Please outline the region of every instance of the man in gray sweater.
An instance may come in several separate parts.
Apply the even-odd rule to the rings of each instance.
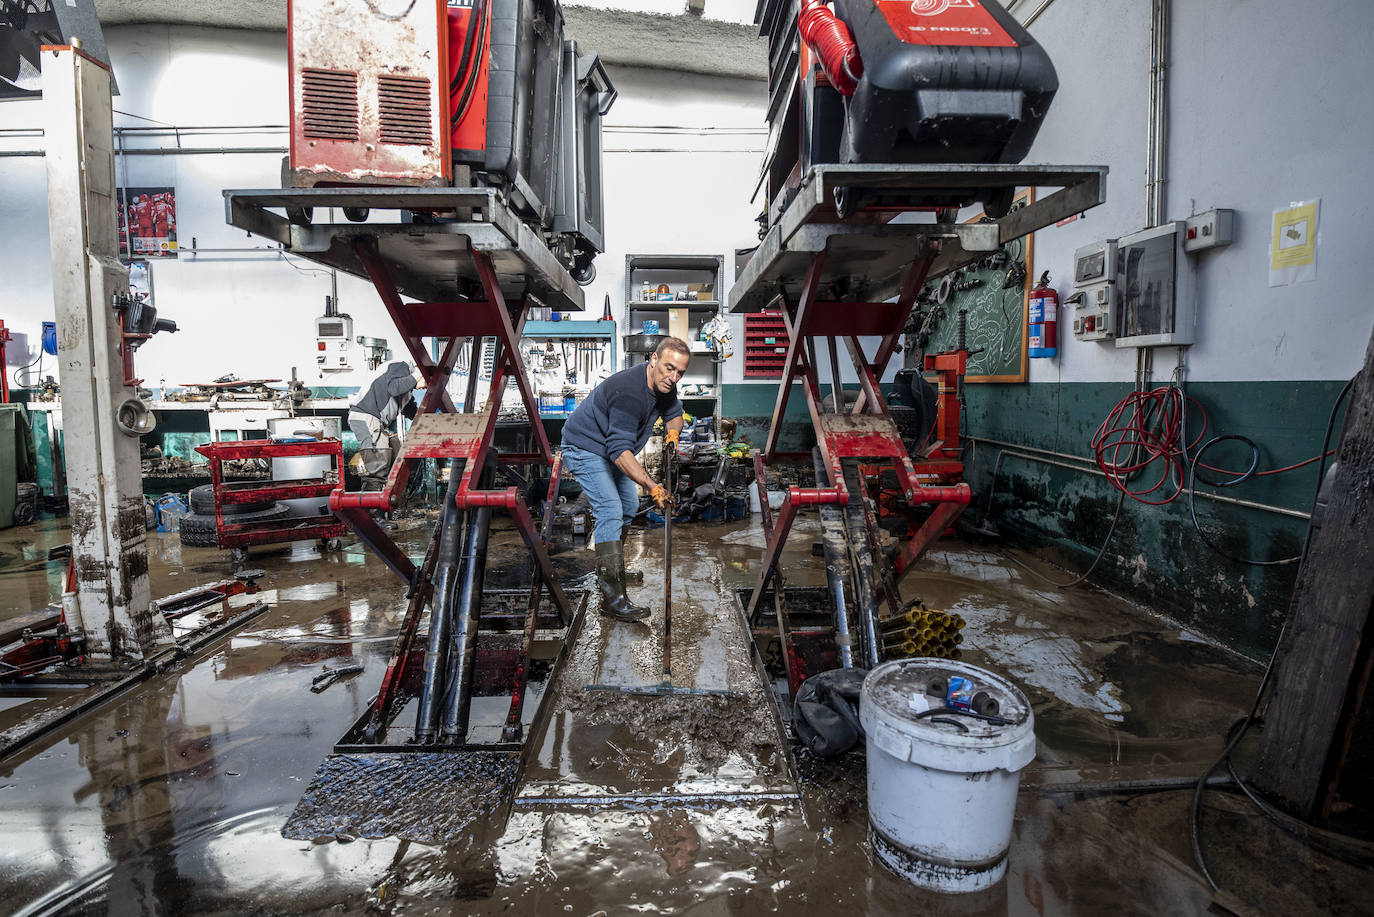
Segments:
[[[413,418],[414,409],[413,390],[426,388],[424,378],[419,369],[404,361],[396,361],[386,365],[365,389],[351,402],[348,417],[348,424],[358,441],[364,466],[364,475],[368,477],[382,477],[389,469],[393,459],[385,430],[402,414]]]

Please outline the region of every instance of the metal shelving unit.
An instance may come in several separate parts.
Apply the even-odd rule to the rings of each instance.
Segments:
[[[626,256],[625,291],[627,336],[641,337],[642,323],[646,318],[659,321],[661,335],[670,334],[671,310],[682,310],[688,319],[685,338],[692,349],[692,363],[683,381],[683,385],[709,385],[709,395],[681,397],[687,412],[700,417],[709,412],[718,422],[720,414],[721,368],[700,338],[700,330],[703,324],[721,312],[724,256],[716,255],[632,254]],[[658,301],[642,300],[639,290],[645,281],[654,285],[667,284],[673,294],[687,290],[689,284],[710,284],[709,299]],[[627,368],[647,356],[645,351],[632,351],[625,347],[625,364]]]

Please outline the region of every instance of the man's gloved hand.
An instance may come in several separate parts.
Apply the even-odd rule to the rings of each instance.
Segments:
[[[670,502],[670,496],[668,490],[661,484],[655,485],[650,494],[651,498],[655,501],[660,510],[665,510]]]
[[[664,442],[664,448],[675,447],[679,444],[681,430],[676,428],[671,428],[666,431]]]

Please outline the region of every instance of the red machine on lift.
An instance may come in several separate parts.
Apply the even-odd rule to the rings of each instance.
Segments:
[[[563,38],[563,15],[558,0],[425,0],[415,3],[368,0],[289,0],[291,146],[283,183],[296,188],[383,186],[497,188],[506,207],[530,228],[581,284],[594,278],[593,258],[603,249],[601,122],[617,95],[598,56]],[[314,214],[306,201],[287,210],[294,222],[308,225]],[[344,212],[350,221],[367,219],[366,202],[348,205]]]
[[[969,354],[961,336],[956,350],[925,356],[923,370],[938,379],[937,414],[929,441],[913,457],[899,432],[878,382],[900,346],[923,285],[1043,226],[1102,202],[1105,167],[1020,167],[1058,84],[1045,51],[998,4],[976,0],[835,0],[834,12],[821,0],[766,0],[756,20],[770,43],[771,143],[762,180],[767,189],[766,233],[730,293],[731,312],[779,309],[788,336],[780,387],[766,444],[754,457],[761,490],[768,462],[811,459],[816,472],[816,488],[791,487],[775,522],[764,510],[768,542],[757,583],[741,605],[758,642],[778,640],[791,694],[810,675],[835,666],[876,665],[883,657],[878,609],[901,610],[898,581],[948,528],[972,498],[963,476],[960,421],[963,379]],[[828,608],[794,612],[778,561],[798,511],[810,505],[820,510],[826,559]],[[777,447],[794,381],[801,382],[817,444],[814,456],[781,453]],[[845,404],[837,344],[842,339],[861,390],[852,407]],[[1026,186],[1060,189],[1023,208],[1011,211],[1014,194]],[[833,404],[821,399],[817,344],[826,344]],[[894,551],[879,515],[908,518]],[[959,208],[982,203],[984,222],[959,223]],[[870,356],[862,338],[877,338]]]

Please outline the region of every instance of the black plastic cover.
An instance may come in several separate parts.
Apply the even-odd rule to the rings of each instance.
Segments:
[[[983,17],[979,7],[996,22],[988,25],[1005,44],[925,44],[903,40],[874,0],[835,0],[836,13],[851,28],[863,62],[864,74],[848,103],[841,161],[859,163],[1017,163],[1027,154],[1058,87],[1057,75],[1046,52],[999,3],[967,0],[934,8],[957,7],[969,17]],[[921,23],[920,13],[905,14],[908,21]]]

